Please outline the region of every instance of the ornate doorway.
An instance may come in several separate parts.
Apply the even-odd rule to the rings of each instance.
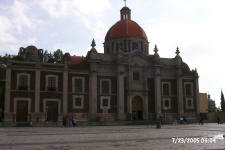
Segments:
[[[16,121],[19,122],[27,122],[28,116],[28,101],[22,100],[21,101],[17,101],[16,106]]]
[[[142,100],[140,96],[135,96],[132,101],[132,119],[135,120],[143,120],[143,105]]]
[[[47,101],[46,103],[46,107],[47,121],[57,121],[58,119],[58,102],[56,101]]]

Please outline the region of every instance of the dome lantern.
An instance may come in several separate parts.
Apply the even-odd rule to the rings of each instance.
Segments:
[[[125,5],[120,11],[120,16],[121,16],[120,20],[111,27],[108,31],[105,37],[104,48],[104,53],[111,54],[116,54],[121,51],[125,52],[126,53],[130,53],[134,51],[138,51],[146,55],[149,55],[149,44],[147,36],[143,29],[138,25],[135,21],[131,20],[131,10]]]

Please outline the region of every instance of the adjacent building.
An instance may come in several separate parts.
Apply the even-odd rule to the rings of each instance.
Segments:
[[[95,48],[95,41],[93,40],[91,45],[92,47],[85,57],[75,56],[66,53],[63,58],[63,63],[46,63],[46,59],[42,49],[37,49],[34,45],[19,49],[19,55],[29,57],[28,61],[12,61],[8,62],[5,73],[6,77],[5,91],[4,120],[7,123],[24,122],[30,121],[34,122],[56,121],[61,122],[64,116],[71,116],[81,121],[133,120],[146,120],[153,121],[160,117],[164,117],[168,122],[183,116],[190,120],[196,119],[199,115],[199,91],[198,74],[196,70],[190,70],[188,66],[181,58],[179,48],[176,49],[175,58],[161,58],[158,53],[158,49],[156,45],[153,52],[149,50],[149,40],[145,32],[135,21],[131,20],[131,10],[127,7],[123,7],[120,12],[120,20],[113,25],[106,34],[104,44],[104,53],[99,53]]]

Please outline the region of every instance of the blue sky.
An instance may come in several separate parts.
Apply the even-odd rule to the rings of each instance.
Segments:
[[[225,69],[224,65],[225,47],[224,43],[225,35],[225,0],[127,0],[127,5],[132,11],[132,20],[136,21],[145,31],[148,37],[150,44],[150,54],[153,54],[153,48],[156,43],[159,49],[159,53],[161,57],[167,57],[171,58],[175,57],[176,46],[180,47],[181,55],[184,61],[188,64],[191,69],[197,68],[200,77],[199,81],[200,85],[200,92],[209,93],[212,98],[216,100],[218,106],[220,103],[220,93],[221,89],[225,89]],[[92,39],[95,38],[98,52],[103,52],[103,44],[105,35],[109,28],[120,19],[119,12],[124,5],[123,0],[0,0],[0,55],[9,54],[17,54],[19,47],[26,47],[31,44],[39,48],[46,50],[53,51],[57,49],[61,49],[65,52],[69,52],[73,55],[81,55],[85,56],[90,47]]]

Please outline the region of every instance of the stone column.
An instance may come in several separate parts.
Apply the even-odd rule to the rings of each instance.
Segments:
[[[40,71],[38,68],[35,72],[35,113],[39,113],[40,111]]]
[[[178,113],[179,117],[183,116],[184,110],[184,106],[183,91],[183,78],[179,75],[178,74],[177,83],[177,97],[178,109]]]
[[[127,99],[127,109],[128,117],[127,115],[128,119],[127,117],[128,120],[132,120],[132,99],[133,97],[129,91],[129,93]]]
[[[198,77],[196,77],[195,82],[195,86],[196,92],[195,90],[196,98],[196,113],[199,114],[200,112],[200,105],[199,92],[199,86]]]
[[[63,114],[66,115],[68,111],[68,72],[66,69],[63,73]]]
[[[10,99],[11,85],[11,68],[7,68],[6,71],[6,76],[5,91],[5,101],[4,112],[6,113],[10,113]],[[5,119],[7,120],[6,116]]]
[[[117,113],[118,117],[116,117],[120,120],[124,120],[125,119],[124,108],[124,75],[119,74],[117,77],[117,109],[118,115]]]
[[[91,73],[90,71],[89,82],[89,120],[96,120],[97,106],[97,73],[96,71],[92,71]]]
[[[156,118],[158,119],[161,115],[162,111],[161,113],[161,104],[162,106],[161,101],[161,82],[160,73],[160,69],[158,68],[156,68],[154,83],[155,83],[155,106]]]
[[[147,85],[148,81],[148,76],[147,78],[148,74],[147,72],[148,68],[145,68],[141,71],[143,72],[142,75],[143,81],[142,85],[143,83],[143,88],[145,91],[143,94],[143,114],[144,112],[143,117],[144,120],[148,120],[149,111],[147,110],[149,109],[148,106],[149,106],[148,103],[148,83]]]
[[[144,112],[143,118],[144,120],[148,120],[148,96],[146,95],[142,98],[144,98],[143,101],[143,114]]]

